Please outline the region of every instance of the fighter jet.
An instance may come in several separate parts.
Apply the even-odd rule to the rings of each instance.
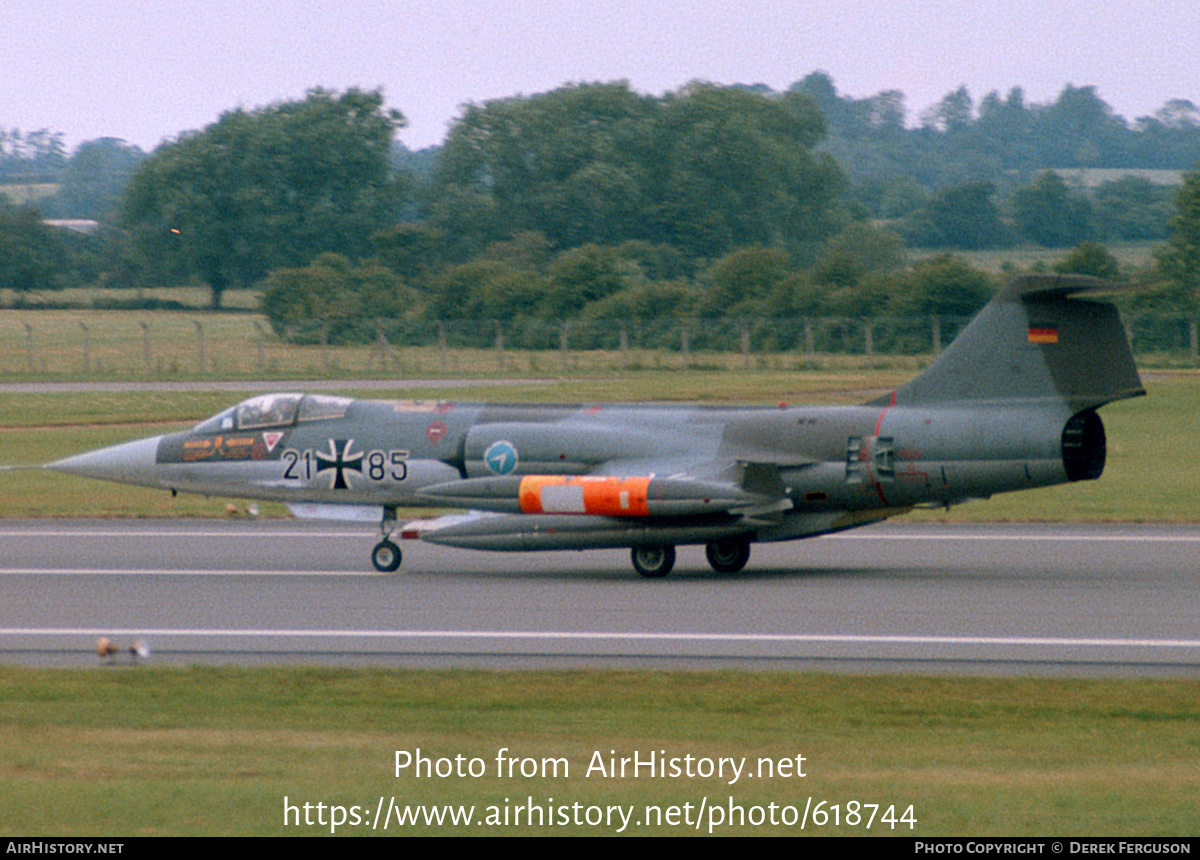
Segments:
[[[792,540],[849,529],[924,507],[948,506],[1001,493],[1101,477],[1107,444],[1098,408],[1111,401],[1145,394],[1117,311],[1099,295],[1112,285],[1079,276],[1025,276],[1008,283],[923,374],[887,395],[859,406],[750,408],[661,405],[509,405],[355,400],[316,394],[284,393],[255,396],[186,430],[96,450],[48,464],[55,471],[170,490],[321,506],[373,506],[381,522],[381,538],[371,555],[376,570],[395,571],[403,560],[396,533],[438,544],[487,550],[572,550],[629,547],[634,568],[645,577],[665,577],[673,568],[677,545],[704,544],[712,568],[732,574],[747,565],[753,542]],[[397,508],[463,508],[476,513],[397,527]]]

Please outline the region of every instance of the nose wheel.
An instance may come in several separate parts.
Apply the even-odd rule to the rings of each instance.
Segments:
[[[396,528],[396,508],[391,506],[384,506],[380,528],[382,539],[374,548],[371,555],[372,562],[377,571],[387,573],[396,571],[402,563],[402,553],[400,549],[390,538]]]
[[[389,540],[383,540],[375,546],[372,552],[372,563],[378,572],[394,572],[399,568],[402,562],[402,552],[396,544]]]

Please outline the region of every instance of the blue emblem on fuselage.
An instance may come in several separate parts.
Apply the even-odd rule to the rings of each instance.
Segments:
[[[504,440],[500,440],[493,443],[485,450],[484,461],[488,469],[496,475],[506,475],[511,473],[515,470],[518,460],[517,450],[511,442]]]

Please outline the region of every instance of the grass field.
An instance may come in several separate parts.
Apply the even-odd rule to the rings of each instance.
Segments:
[[[701,369],[795,369],[859,363],[912,364],[919,358],[878,356],[812,357],[799,354],[682,353],[677,350],[630,347],[627,351],[581,351],[454,348],[367,345],[331,347],[289,344],[274,336],[265,317],[251,313],[214,314],[180,311],[42,310],[0,310],[0,381],[29,381],[230,380],[455,376],[471,378],[518,376],[591,376],[631,370]]]
[[[11,203],[18,206],[33,204],[57,194],[61,187],[57,184],[47,183],[37,183],[27,184],[10,184],[0,185],[0,195],[4,196]]]
[[[1174,681],[854,677],[810,673],[682,672],[508,672],[205,668],[162,670],[143,667],[86,671],[0,669],[0,708],[6,729],[0,745],[0,830],[10,835],[265,835],[329,833],[331,812],[322,826],[284,826],[285,804],[325,803],[375,812],[380,797],[402,805],[468,804],[478,820],[493,810],[498,825],[418,825],[401,831],[415,835],[613,834],[620,823],[533,825],[511,818],[515,807],[632,808],[628,834],[799,834],[801,826],[727,826],[716,815],[740,806],[750,822],[776,804],[777,821],[798,820],[803,807],[824,801],[825,826],[810,814],[805,832],[820,835],[1196,835],[1200,774],[1200,681]],[[789,762],[795,771],[739,779],[698,776],[702,759]],[[679,760],[679,778],[611,774],[608,762],[635,754]],[[445,760],[443,777],[396,773],[397,750]],[[650,826],[645,807],[676,808],[680,825]],[[498,778],[496,760],[502,749],[529,765]],[[868,831],[865,807],[854,824],[852,803],[882,805]],[[455,775],[450,762],[478,760],[477,777]],[[915,820],[915,826],[884,823],[887,808]],[[371,834],[369,827],[342,826],[339,834]],[[540,763],[563,758],[556,773]],[[693,777],[686,776],[687,755],[694,756]]]
[[[1054,265],[1066,259],[1073,252],[1073,248],[1054,249],[1031,245],[1022,245],[1010,248],[975,251],[952,250],[948,252],[966,260],[971,267],[996,275],[1011,271],[1052,271]],[[1106,246],[1124,269],[1129,270],[1144,269],[1152,263],[1154,249],[1161,243],[1149,242],[1128,242]],[[941,251],[913,251],[912,258],[919,259],[936,255]]]

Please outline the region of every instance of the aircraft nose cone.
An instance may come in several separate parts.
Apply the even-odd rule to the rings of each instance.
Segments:
[[[156,457],[161,435],[86,452],[48,464],[45,468],[65,473],[99,479],[134,484],[155,485]]]

